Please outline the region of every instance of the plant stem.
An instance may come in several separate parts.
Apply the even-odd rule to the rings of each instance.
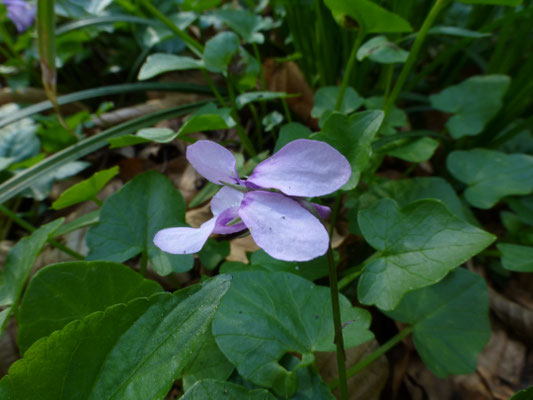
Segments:
[[[357,363],[348,370],[347,374],[349,379],[371,364],[384,354],[403,340],[407,336],[413,332],[413,326],[409,326],[401,331],[388,341],[379,347],[366,357]],[[331,389],[335,389],[340,383],[338,379],[331,382],[329,385]]]
[[[347,400],[347,384],[345,360],[345,354],[339,303],[339,296],[337,284],[337,273],[332,250],[330,242],[327,254],[329,269],[330,290],[332,306],[335,337],[334,341],[336,345],[338,376],[337,382],[340,383],[341,400]]]
[[[228,76],[227,83],[228,93],[232,108],[232,116],[235,120],[237,133],[245,150],[252,156],[254,156],[257,154],[255,149],[252,143],[246,133],[240,121],[237,111],[236,100],[233,84]]]
[[[365,37],[366,33],[363,27],[361,26],[358,31],[356,39],[353,46],[345,69],[343,78],[340,89],[335,108],[336,111],[340,111],[343,101],[345,92],[351,75],[354,68],[357,57],[357,53],[361,44]]]
[[[365,266],[371,261],[381,255],[381,252],[376,252],[356,266],[348,269],[344,271],[345,275],[339,282],[338,286],[340,291],[347,286],[361,275],[363,271]]]
[[[395,85],[390,95],[386,100],[384,106],[384,112],[386,116],[394,104],[406,81],[408,76],[415,65],[418,55],[424,42],[429,30],[437,16],[452,0],[437,0],[426,17],[418,33],[410,51],[407,59],[401,70]]]
[[[338,190],[336,194],[335,201],[332,210],[330,221],[329,237],[332,238],[338,216],[339,211],[342,198],[342,191]]]
[[[222,107],[228,107],[228,105],[216,87],[207,70],[203,68],[202,67],[201,71],[210,89],[213,93]]]
[[[38,229],[28,222],[21,218],[15,213],[3,205],[0,205],[0,211],[20,226],[30,232],[33,232]],[[75,258],[80,260],[84,260],[85,258],[84,256],[72,249],[62,244],[51,238],[48,238],[47,242],[65,253]]]
[[[175,23],[162,13],[155,7],[151,4],[151,0],[141,0],[142,6],[154,16],[157,18],[183,41],[192,52],[197,56],[201,58],[203,53],[204,49],[203,45],[177,26],[176,27]]]
[[[148,259],[148,255],[146,250],[144,250],[141,255],[141,259],[140,272],[143,277],[146,277],[147,273],[147,267]]]

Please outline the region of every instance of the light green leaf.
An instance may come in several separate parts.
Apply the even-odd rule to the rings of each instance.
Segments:
[[[139,137],[152,141],[159,143],[168,143],[172,141],[176,138],[178,134],[171,129],[167,128],[146,128],[141,130],[135,134]]]
[[[193,255],[174,255],[163,252],[153,244],[153,238],[158,231],[168,227],[185,226],[185,203],[180,193],[166,177],[154,171],[148,171],[136,177],[105,201],[100,213],[100,223],[90,228],[85,239],[90,250],[86,260],[101,260],[123,262],[143,252],[147,252],[151,266],[159,275],[166,275],[172,272],[184,272],[193,267]]]
[[[136,144],[149,143],[150,140],[132,134],[128,134],[119,137],[107,139],[107,141],[110,145],[109,149],[112,149],[124,147],[138,145]]]
[[[200,261],[205,268],[209,270],[212,270],[230,254],[230,245],[229,241],[225,240],[218,241],[212,238],[209,238],[206,243],[198,254]]]
[[[231,116],[231,109],[227,108],[222,108],[218,109],[215,104],[209,103],[202,107],[192,114],[190,118],[187,119],[178,131],[177,136],[183,136],[192,133],[213,130],[222,130],[229,129],[237,125]]]
[[[447,168],[454,177],[469,186],[464,193],[465,197],[469,203],[478,208],[488,209],[494,206],[501,198],[511,195],[525,195],[533,192],[533,156],[522,154],[507,154],[496,151],[484,149],[476,149],[468,151],[454,151],[449,154],[446,161]]]
[[[325,4],[332,12],[336,20],[343,25],[354,25],[350,19],[355,20],[357,24],[364,28],[365,34],[376,33],[399,32],[411,32],[412,28],[408,22],[400,16],[385,9],[370,0],[359,0],[355,1],[337,0],[325,0]]]
[[[194,353],[203,341],[222,297],[230,286],[230,278],[222,275],[196,286],[190,287],[172,294],[166,293],[155,294],[149,298],[139,298],[128,303],[115,305],[102,312],[93,313],[81,320],[70,322],[64,329],[36,342],[25,354],[24,358],[11,366],[7,376],[0,381],[0,398],[7,399],[74,400],[127,399],[163,399],[169,391],[175,379],[179,377]]]
[[[187,56],[181,56],[161,53],[157,53],[148,57],[140,70],[138,76],[138,80],[146,80],[165,72],[186,70],[203,68],[203,64],[202,60],[198,60]]]
[[[384,36],[380,35],[373,38],[364,43],[359,49],[357,53],[357,59],[361,61],[367,58],[375,62],[384,64],[403,63],[407,60],[409,53],[390,41]]]
[[[379,150],[388,155],[399,158],[406,161],[420,163],[430,159],[439,145],[438,141],[429,137],[420,137],[422,138],[408,139],[400,141],[396,141],[391,145],[387,146]]]
[[[90,165],[90,162],[80,161],[72,161],[62,165],[42,176],[39,180],[35,182],[21,194],[25,197],[32,197],[36,200],[41,201],[47,198],[50,194],[53,182],[57,180],[61,180],[77,174],[82,171]]]
[[[352,174],[349,180],[341,189],[348,190],[355,188],[359,180],[361,173],[367,166],[371,156],[372,152],[371,144],[383,120],[384,115],[382,111],[363,111],[348,117],[342,114],[335,112],[325,121],[322,131],[312,138],[326,142],[335,148],[344,155],[351,165],[352,170]]]
[[[414,329],[413,336],[415,346],[422,359],[432,372],[440,378],[444,378],[451,374],[466,374],[475,371],[477,356],[489,341],[491,333],[489,318],[489,303],[487,286],[481,277],[467,270],[460,268],[451,273],[438,284],[407,294],[398,307],[387,315],[404,323],[412,324]]]
[[[429,30],[428,34],[447,35],[460,37],[471,38],[480,38],[489,37],[493,34],[489,33],[485,33],[474,31],[467,29],[459,27],[453,26],[434,26]]]
[[[237,91],[243,92],[255,89],[261,68],[258,61],[242,47],[239,48],[238,56],[233,61],[230,66],[230,71],[231,77],[236,83]]]
[[[243,386],[237,385],[233,383],[213,380],[211,379],[204,379],[206,380],[199,381],[186,392],[179,400],[218,400],[222,399],[227,400],[275,400],[276,398],[266,390],[262,389],[258,389],[250,390]]]
[[[54,237],[58,237],[77,230],[83,228],[88,227],[95,224],[99,222],[100,209],[95,209],[97,210],[92,211],[77,218],[69,222],[64,224],[55,232]]]
[[[139,297],[148,297],[163,290],[156,282],[145,279],[139,274],[120,263],[100,262],[69,262],[51,265],[41,270],[33,277],[25,293],[18,316],[19,329],[18,334],[18,344],[23,354],[39,338],[49,336],[53,331],[60,330],[70,322],[81,319],[96,311],[102,311],[115,304],[124,303]]]
[[[236,54],[238,53],[240,45],[240,41],[237,35],[232,32],[221,32],[206,42],[204,53],[204,65],[209,71],[217,73],[226,73],[229,65]]]
[[[509,400],[533,400],[533,387],[531,387],[518,392]]]
[[[223,381],[229,378],[235,367],[227,359],[218,347],[210,329],[204,341],[196,352],[189,365],[183,370],[183,385],[185,392],[198,381],[206,379],[215,379]]]
[[[290,397],[296,392],[298,384],[295,369],[310,365],[314,360],[314,351],[333,351],[335,347],[329,288],[316,286],[310,281],[289,273],[272,273],[253,271],[236,273],[233,277],[232,287],[224,298],[213,322],[213,332],[220,349],[233,364],[244,378],[258,385],[271,388],[280,396]],[[365,310],[353,307],[344,296],[340,296],[342,322],[349,322],[343,330],[346,347],[352,347],[370,340],[374,336],[368,329],[370,322],[370,314]],[[297,353],[302,356],[299,364],[289,371],[279,364],[281,357],[288,353]]]
[[[270,100],[291,98],[292,97],[297,97],[293,94],[289,94],[282,92],[254,91],[256,92],[250,92],[244,93],[236,97],[236,105],[239,110],[243,108],[250,103],[255,102],[269,101]]]
[[[273,130],[274,128],[282,123],[284,119],[284,116],[280,113],[275,110],[265,116],[262,120],[262,123],[264,127],[264,132],[269,132]]]
[[[431,106],[443,112],[456,114],[447,121],[446,125],[449,130],[452,137],[456,139],[466,136],[474,136],[482,132],[486,125],[499,110],[501,108],[503,97],[507,90],[511,81],[509,77],[505,75],[488,75],[484,76],[476,76],[468,79],[457,85],[445,89],[438,94],[430,96]]]
[[[394,106],[386,116],[380,128],[380,134],[387,136],[393,135],[397,134],[397,129],[405,127],[408,125],[407,114],[402,110]],[[382,110],[384,106],[384,98],[379,96],[375,96],[364,99],[364,106],[369,110]]]
[[[406,293],[438,282],[451,271],[487,247],[495,240],[494,236],[463,221],[453,215],[444,204],[436,200],[420,200],[409,204],[400,209],[393,199],[382,199],[373,206],[359,212],[358,221],[363,236],[371,246],[380,252],[376,257],[365,266],[358,284],[358,298],[364,304],[375,304],[383,310],[393,310]]]
[[[10,251],[0,272],[0,307],[5,308],[0,315],[0,337],[5,327],[9,316],[13,310],[13,307],[18,307],[18,302],[25,284],[35,261],[38,255],[45,244],[62,223],[64,219],[58,219],[47,224],[36,230],[29,236],[22,238]]]
[[[326,87],[322,87],[318,89],[314,96],[314,104],[310,114],[314,118],[319,118],[321,127],[335,109],[338,96],[341,88],[337,86],[328,86]],[[355,111],[363,105],[363,99],[352,87],[347,87],[343,99],[340,110],[339,111],[344,114],[350,114]]]
[[[275,145],[274,149],[274,153],[281,149],[284,146],[292,141],[299,139],[307,139],[311,136],[312,132],[308,127],[296,122],[290,122],[292,123],[285,124],[281,126]]]
[[[118,174],[119,170],[118,165],[109,169],[98,171],[89,178],[65,190],[60,196],[52,205],[53,209],[58,210],[89,200],[96,198],[96,196],[111,179]]]
[[[496,5],[511,6],[513,7],[522,4],[522,0],[457,0],[463,3],[470,4],[489,4]]]
[[[533,272],[533,247],[506,243],[500,243],[496,245],[498,249],[502,254],[502,264],[504,268],[512,271],[523,272]]]
[[[239,34],[245,42],[261,44],[264,42],[264,35],[259,31],[271,27],[272,23],[271,18],[264,18],[259,15],[243,9],[236,9],[227,8],[214,11],[209,17],[214,17],[228,26],[233,31]]]

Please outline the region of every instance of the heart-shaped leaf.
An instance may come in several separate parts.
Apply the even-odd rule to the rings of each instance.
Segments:
[[[236,9],[227,8],[217,10],[210,14],[210,17],[214,17],[228,26],[233,31],[239,34],[246,43],[256,43],[260,44],[264,42],[264,35],[259,31],[273,27],[272,26],[272,21],[270,17],[265,18],[249,11],[242,9]]]
[[[17,307],[20,296],[24,286],[28,278],[36,258],[47,241],[59,227],[62,223],[64,219],[58,219],[47,224],[36,230],[29,236],[23,238],[11,249],[0,272],[0,307],[7,308],[0,313],[0,336],[5,328],[8,318],[13,310],[13,307]]]
[[[276,141],[274,149],[274,153],[281,149],[284,146],[292,141],[299,139],[307,139],[311,136],[312,132],[308,127],[296,122],[292,122],[287,124],[282,125],[279,132],[277,141]]]
[[[227,108],[217,108],[215,104],[209,103],[194,112],[184,123],[180,128],[174,137],[186,135],[192,133],[213,130],[222,130],[229,129],[237,125],[231,116],[231,109]]]
[[[392,318],[413,325],[413,337],[415,346],[422,359],[434,374],[442,379],[450,374],[466,374],[475,371],[477,356],[488,342],[491,334],[489,318],[489,303],[487,286],[481,277],[465,269],[459,268],[451,273],[438,284],[406,294],[399,306],[393,311],[386,314]]]
[[[400,209],[393,199],[382,199],[371,207],[359,212],[358,221],[362,234],[369,244],[380,252],[365,267],[358,284],[358,298],[364,304],[375,304],[383,310],[393,310],[406,293],[438,282],[452,270],[484,249],[495,240],[494,236],[463,221],[453,215],[444,204],[436,200],[421,200],[411,203]]]
[[[430,137],[422,137],[420,138],[399,140],[388,146],[384,146],[380,151],[388,155],[407,161],[419,163],[429,160],[433,155],[439,144],[438,141]]]
[[[240,41],[237,35],[232,32],[221,32],[207,41],[204,50],[204,65],[209,71],[217,73],[226,73],[229,65],[236,54],[238,53],[240,45]]]
[[[512,271],[523,272],[533,272],[533,247],[513,244],[499,243],[497,246],[498,250],[502,253],[502,264],[504,268]]]
[[[100,312],[93,313],[81,320],[70,322],[64,329],[38,341],[26,352],[24,358],[12,365],[7,376],[0,381],[0,399],[30,399],[38,397],[43,400],[126,399],[162,399],[167,394],[175,379],[179,377],[197,348],[203,341],[222,297],[228,289],[230,282],[229,276],[221,275],[201,285],[190,287],[172,294],[168,293],[156,294],[149,298],[136,299],[127,304],[118,304]]]
[[[269,392],[263,389],[258,389],[250,390],[243,386],[228,382],[220,381],[209,379],[199,381],[189,389],[179,400],[218,400],[222,399],[227,400],[275,400],[276,398]]]
[[[312,138],[327,142],[344,155],[350,164],[352,169],[352,174],[348,182],[344,185],[342,189],[347,190],[353,189],[358,183],[361,173],[367,166],[371,156],[372,152],[371,144],[383,120],[384,115],[382,111],[363,111],[348,117],[340,113],[334,112],[325,122],[322,131]]]
[[[430,96],[431,106],[443,112],[455,114],[446,123],[452,137],[456,139],[466,136],[473,136],[482,132],[485,126],[499,110],[501,108],[503,97],[507,90],[511,82],[509,77],[505,75],[489,75],[485,76],[476,76],[468,79],[457,85],[445,89],[438,94]]]
[[[139,80],[146,80],[165,72],[185,70],[195,69],[199,69],[203,68],[203,64],[202,60],[198,60],[187,56],[181,56],[161,53],[157,53],[148,57],[142,66],[139,72],[138,77]]]
[[[163,290],[156,282],[145,279],[139,274],[120,263],[100,262],[70,262],[51,265],[39,271],[32,279],[25,293],[18,316],[19,329],[18,334],[18,344],[23,354],[37,339],[50,335],[53,331],[60,330],[71,321],[82,319],[93,312],[102,311],[115,304],[124,303],[139,297],[148,297]]]
[[[314,357],[313,353],[319,351],[331,351],[335,350],[330,293],[328,288],[317,286],[307,280],[292,274],[282,272],[274,273],[251,271],[234,274],[231,288],[225,297],[213,322],[213,332],[220,349],[235,366],[244,378],[263,387],[271,387],[278,395],[289,397],[296,392],[298,384],[294,369],[312,364]],[[345,297],[340,296],[342,320],[346,325],[343,331],[346,347],[356,346],[371,339],[373,335],[368,329],[370,322],[370,314],[365,310],[353,307]],[[299,365],[289,371],[279,364],[282,355],[294,352],[302,355]]]
[[[533,192],[533,156],[522,154],[507,154],[496,151],[484,149],[476,149],[468,151],[453,151],[448,155],[446,163],[448,169],[454,177],[469,186],[464,193],[465,197],[469,203],[478,208],[485,209],[493,207],[501,198],[511,195],[525,195]]]
[[[123,262],[141,253],[146,251],[152,267],[159,274],[166,275],[172,272],[184,272],[193,267],[193,255],[174,255],[163,252],[153,244],[153,238],[158,231],[167,227],[180,226],[185,226],[185,203],[180,193],[166,177],[154,171],[148,171],[136,177],[117,192],[106,200],[100,212],[100,222],[88,230],[86,241],[90,250],[86,260],[101,260]]]
[[[320,120],[321,127],[335,109],[336,104],[340,91],[340,87],[336,86],[328,86],[319,88],[314,96],[314,104],[311,112],[311,116]],[[352,87],[347,87],[345,91],[339,112],[348,115],[355,111],[363,105],[363,99]]]

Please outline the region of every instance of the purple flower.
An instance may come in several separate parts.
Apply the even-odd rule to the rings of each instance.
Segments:
[[[343,186],[351,175],[350,165],[342,154],[325,142],[301,139],[289,143],[269,158],[258,164],[249,179],[240,179],[235,168],[236,160],[230,151],[211,141],[201,140],[187,148],[187,158],[199,173],[213,183],[225,185],[211,200],[211,209],[214,217],[203,224],[198,229],[183,227],[169,228],[159,231],[154,238],[155,245],[164,251],[175,254],[191,254],[199,251],[211,234],[228,234],[238,232],[248,228],[255,242],[274,258],[289,261],[307,261],[324,254],[327,250],[329,242],[328,233],[321,221],[305,207],[314,207],[322,219],[328,216],[331,209],[312,203],[308,203],[305,198],[325,195],[333,192]]]
[[[7,8],[7,15],[10,20],[14,23],[18,31],[18,32],[22,32],[29,28],[32,25],[36,15],[36,7],[22,0],[2,0],[2,2]]]

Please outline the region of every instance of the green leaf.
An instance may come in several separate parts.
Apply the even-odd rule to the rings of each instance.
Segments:
[[[364,43],[359,49],[357,53],[357,59],[361,61],[367,58],[375,62],[384,64],[403,63],[407,60],[409,53],[390,41],[384,36],[379,35],[373,38]]]
[[[183,386],[185,391],[188,391],[190,387],[198,381],[206,379],[215,379],[223,381],[230,377],[235,367],[227,359],[218,347],[210,330],[206,335],[206,339],[197,350],[189,365],[183,370]]]
[[[233,31],[239,34],[245,42],[261,44],[264,42],[264,36],[260,31],[266,28],[270,28],[272,24],[272,20],[269,18],[264,18],[259,15],[243,9],[235,9],[227,8],[217,10],[210,14],[210,18],[214,17],[228,26]]]
[[[345,1],[347,0],[325,0],[325,4],[332,12],[336,20],[343,25],[353,25],[352,19],[363,28],[366,34],[376,33],[399,32],[411,32],[412,28],[408,22],[400,16],[389,11],[369,0]]]
[[[494,5],[513,6],[517,6],[522,4],[522,0],[457,0],[463,3],[470,4],[490,4]]]
[[[289,94],[282,92],[254,91],[256,92],[250,92],[244,93],[236,97],[236,105],[239,110],[243,108],[247,105],[253,102],[260,102],[273,100],[280,99],[285,99],[295,97],[299,95]]]
[[[218,6],[222,0],[184,0],[181,5],[181,9],[184,11],[190,11],[201,12],[214,7]]]
[[[262,123],[264,127],[264,132],[268,132],[272,131],[275,127],[279,125],[283,122],[284,118],[283,114],[279,113],[279,112],[275,110],[265,116],[262,120]]]
[[[469,38],[480,38],[489,37],[493,34],[489,33],[484,33],[471,30],[459,27],[453,26],[435,26],[429,29],[428,34],[446,35]]]
[[[504,268],[512,271],[523,272],[533,272],[533,247],[513,244],[501,243],[496,245],[502,254],[502,264]]]
[[[352,174],[349,180],[341,189],[348,190],[355,188],[359,180],[361,173],[369,163],[372,152],[371,144],[383,120],[384,115],[382,111],[363,111],[348,117],[342,114],[335,112],[325,121],[322,131],[312,138],[329,143],[346,157],[350,164],[352,169]]]
[[[222,130],[229,129],[235,126],[236,123],[231,116],[231,109],[227,108],[222,108],[218,109],[215,104],[211,103],[210,102],[193,113],[191,117],[185,121],[178,131],[176,136],[183,136],[192,133],[213,130]]]
[[[111,306],[121,303],[126,303],[138,297],[148,297],[163,290],[156,282],[145,279],[139,274],[121,264],[97,261],[99,262],[69,262],[51,265],[39,271],[32,279],[24,296],[18,316],[19,329],[18,334],[18,344],[22,354],[37,340],[61,329],[72,321],[82,319],[93,312],[102,311]]]
[[[393,144],[386,146],[379,151],[388,155],[399,158],[406,161],[420,163],[430,159],[439,145],[438,141],[429,137],[420,137],[422,138],[408,139],[393,142]]]
[[[533,226],[533,196],[524,196],[519,198],[514,197],[506,199],[507,204],[508,204],[512,211],[516,213],[520,220],[526,224]]]
[[[69,222],[64,224],[55,232],[54,237],[58,237],[66,234],[95,224],[99,222],[100,209],[97,209],[81,216]]]
[[[447,168],[454,177],[469,186],[464,193],[465,197],[469,203],[478,208],[488,209],[494,206],[501,198],[511,195],[525,195],[533,192],[533,156],[522,154],[507,154],[496,151],[484,149],[476,149],[468,151],[454,151],[449,154],[446,161]]]
[[[62,223],[64,219],[58,219],[47,224],[36,230],[29,236],[22,238],[10,251],[0,272],[0,307],[7,307],[2,312],[0,319],[0,337],[5,327],[9,316],[13,310],[13,307],[18,307],[18,302],[25,284],[35,261],[38,255],[45,244]]]
[[[321,119],[319,120],[321,127],[335,109],[337,99],[341,88],[337,86],[328,86],[326,87],[322,87],[318,89],[314,96],[314,104],[311,113],[311,117]],[[363,105],[363,99],[352,87],[347,87],[343,99],[340,110],[339,111],[344,114],[350,114],[355,111]]]
[[[139,130],[136,135],[138,137],[159,143],[168,143],[174,140],[178,135],[178,134],[171,129],[167,128],[147,128]]]
[[[533,387],[531,387],[518,392],[509,400],[533,400]]]
[[[138,144],[147,143],[151,140],[140,137],[136,135],[129,134],[118,137],[108,139],[107,141],[110,145],[109,149],[121,148],[122,147],[133,146]]]
[[[438,94],[430,96],[431,106],[443,112],[455,114],[448,121],[446,125],[449,130],[452,137],[456,139],[466,136],[474,136],[482,132],[485,126],[500,109],[502,105],[502,101],[511,81],[509,77],[505,75],[488,75],[484,76],[476,76],[468,79],[457,85],[445,89]]]
[[[312,132],[308,127],[296,122],[290,122],[292,123],[285,124],[281,126],[275,145],[274,149],[274,153],[281,149],[284,146],[292,141],[299,139],[307,139],[311,136]]]
[[[74,185],[63,192],[57,200],[52,205],[53,209],[58,210],[89,200],[94,199],[96,196],[111,179],[119,173],[119,166],[115,166],[115,167],[97,172],[87,179]]]
[[[209,238],[206,243],[198,254],[200,261],[204,267],[210,270],[214,269],[221,262],[230,254],[230,243],[226,240],[218,241],[212,238]]]
[[[250,390],[243,386],[237,385],[233,383],[213,380],[211,379],[206,379],[198,382],[187,391],[179,400],[218,400],[222,399],[227,400],[275,400],[276,398],[266,390],[262,389],[258,389]]]
[[[139,72],[138,77],[139,80],[146,80],[165,72],[198,69],[204,68],[202,60],[198,60],[191,57],[160,53],[156,53],[148,57],[142,66]]]
[[[438,284],[407,294],[398,307],[387,315],[404,323],[412,324],[414,329],[413,336],[415,346],[422,359],[432,372],[440,378],[444,378],[451,374],[466,374],[475,371],[477,356],[489,341],[491,333],[489,318],[489,302],[487,286],[481,277],[467,270],[460,268],[450,274]]]
[[[319,351],[333,351],[335,347],[329,288],[316,286],[310,281],[289,273],[272,273],[253,271],[234,274],[231,288],[224,298],[213,322],[213,332],[217,343],[224,354],[236,367],[240,375],[258,385],[271,388],[280,396],[290,397],[296,392],[298,384],[295,369],[313,364],[314,358],[313,353]],[[370,322],[370,314],[365,310],[353,307],[344,296],[340,296],[342,322],[348,322],[343,330],[346,347],[353,347],[369,340],[374,336],[368,329]],[[279,364],[280,359],[286,353],[297,353],[302,356],[299,364],[289,371]]]
[[[153,244],[153,238],[158,231],[168,227],[185,226],[185,203],[180,193],[166,177],[154,171],[148,171],[136,177],[105,201],[100,213],[100,223],[90,228],[85,239],[90,250],[86,260],[103,260],[119,262],[123,262],[143,252],[147,252],[148,258],[153,269],[160,275],[166,275],[172,272],[184,272],[193,267],[193,255],[174,255],[163,252]]]
[[[240,41],[237,35],[232,32],[221,32],[206,42],[204,53],[204,64],[207,70],[217,73],[226,73],[229,65],[236,54],[238,53],[240,45]]]
[[[4,399],[30,399],[38,397],[43,400],[126,399],[162,399],[167,394],[176,378],[180,375],[203,340],[222,297],[230,286],[230,279],[226,276],[219,276],[199,286],[190,287],[172,294],[168,293],[156,294],[149,298],[139,298],[128,303],[115,305],[102,312],[93,313],[81,320],[71,322],[62,330],[38,341],[25,353],[25,357],[11,366],[7,376],[0,381],[0,397]]]
[[[408,126],[407,115],[403,110],[393,106],[390,111],[385,117],[380,128],[380,133],[386,136],[394,135],[397,134],[397,128],[402,128]],[[364,103],[365,107],[369,110],[382,110],[384,106],[384,101],[383,97],[377,96],[364,99]]]
[[[451,271],[487,247],[495,240],[494,236],[463,221],[453,215],[444,204],[436,200],[420,200],[409,204],[400,209],[393,199],[382,199],[373,206],[359,212],[358,221],[363,236],[371,246],[380,252],[376,257],[365,266],[358,284],[358,298],[364,304],[375,304],[383,310],[393,310],[406,293],[438,282]]]

